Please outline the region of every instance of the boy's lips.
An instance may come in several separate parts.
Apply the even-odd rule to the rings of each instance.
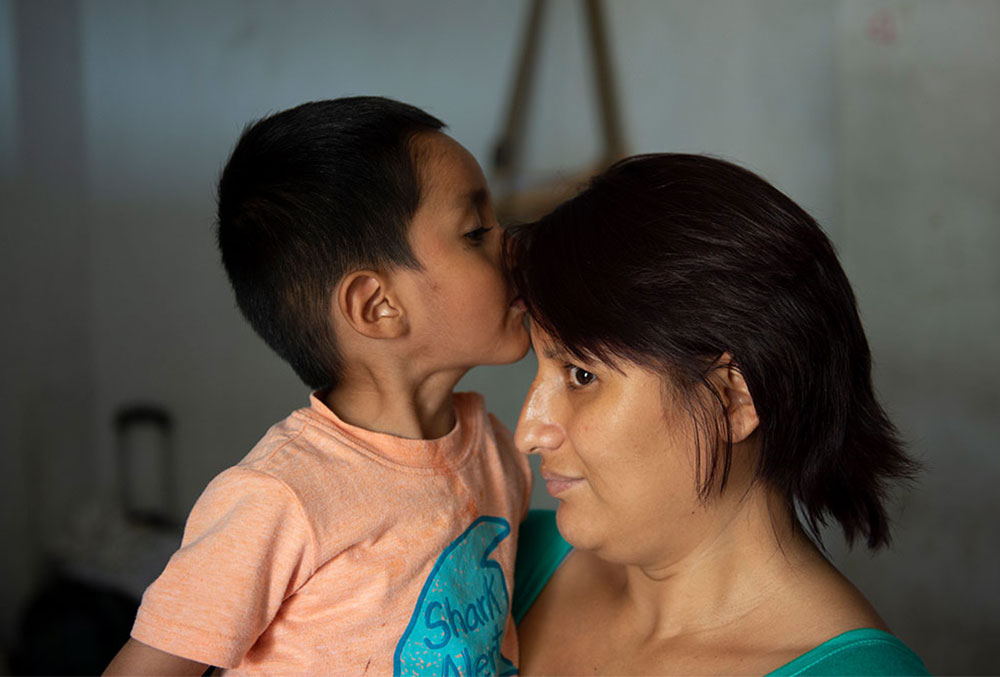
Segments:
[[[583,478],[567,476],[552,472],[542,467],[541,472],[542,477],[545,482],[548,493],[554,497],[560,494],[583,481]]]

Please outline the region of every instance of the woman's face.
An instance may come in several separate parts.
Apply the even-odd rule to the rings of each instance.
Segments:
[[[584,364],[564,352],[547,334],[532,326],[532,341],[540,366],[528,394],[517,426],[516,443],[521,452],[541,454],[541,471],[549,492],[558,500],[557,520],[562,535],[576,547],[594,551],[609,561],[655,564],[672,555],[680,556],[708,528],[708,507],[697,497],[695,423],[659,374],[623,361],[617,365],[621,372],[601,363]]]

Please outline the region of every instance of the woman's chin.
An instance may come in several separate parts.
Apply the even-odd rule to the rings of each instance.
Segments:
[[[581,514],[581,511],[565,501],[559,500],[556,512],[556,520],[559,531],[563,538],[575,548],[583,550],[594,550],[600,541],[597,537],[594,519]]]

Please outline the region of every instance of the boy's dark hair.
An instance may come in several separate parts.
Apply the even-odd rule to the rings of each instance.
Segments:
[[[239,307],[253,328],[312,389],[335,385],[342,372],[342,362],[330,320],[330,299],[334,286],[345,274],[360,268],[419,267],[408,241],[408,227],[421,199],[421,187],[412,139],[417,133],[439,131],[445,126],[440,120],[410,105],[380,97],[352,97],[303,104],[256,121],[245,128],[222,173],[218,188],[218,246]]]
[[[889,542],[890,530],[884,503],[891,480],[911,477],[918,466],[904,454],[895,430],[872,391],[870,353],[851,288],[831,244],[814,220],[788,197],[751,172],[724,161],[698,155],[658,154],[624,159],[594,179],[586,190],[537,222],[510,229],[505,250],[507,272],[537,325],[581,360],[597,359],[612,365],[620,358],[662,372],[682,394],[701,431],[709,420],[718,421],[721,402],[708,377],[726,351],[746,381],[759,417],[760,459],[754,475],[782,493],[793,515],[799,512],[816,541],[830,516],[840,524],[849,543],[862,534],[872,550]],[[733,452],[725,414],[709,440],[722,440],[697,472],[702,498],[725,487]]]

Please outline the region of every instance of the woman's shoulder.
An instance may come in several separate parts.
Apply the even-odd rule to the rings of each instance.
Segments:
[[[921,659],[898,638],[882,630],[871,628],[849,630],[826,641],[769,674],[778,677],[805,675],[871,675],[875,676],[902,675],[925,675],[929,674]]]
[[[520,622],[573,547],[561,537],[556,523],[555,512],[550,510],[531,510],[519,530],[515,568],[512,614],[516,623]]]

